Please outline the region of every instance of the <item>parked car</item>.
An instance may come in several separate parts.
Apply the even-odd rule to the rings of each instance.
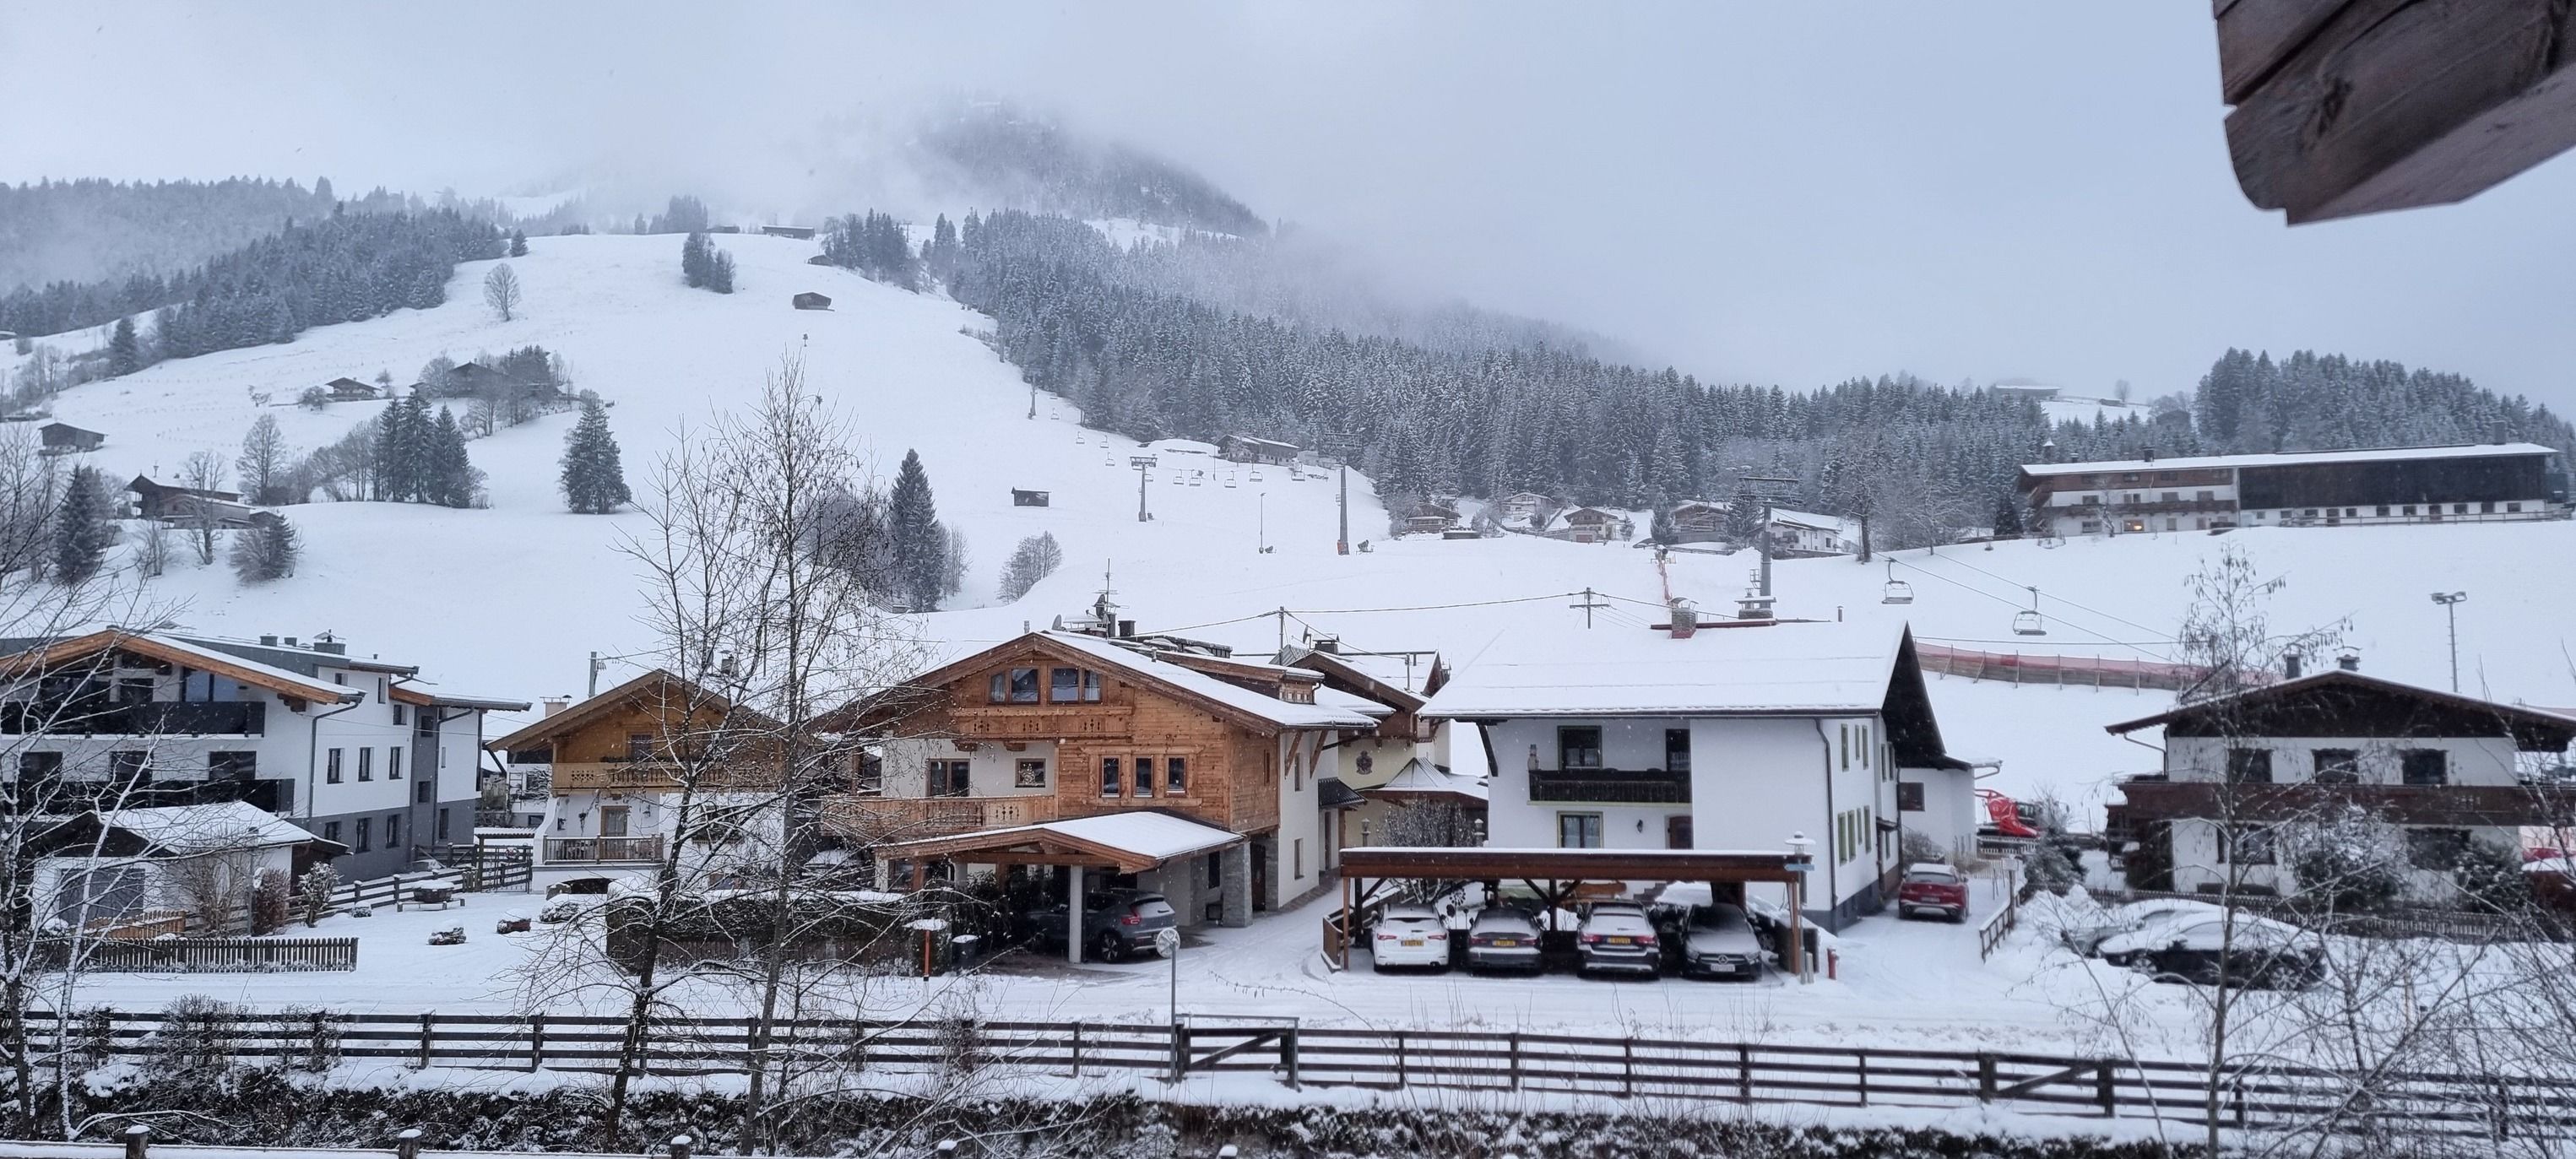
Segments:
[[[1758,981],[1765,955],[1764,943],[1742,908],[1722,902],[1692,908],[1683,932],[1682,972],[1695,977],[1724,977]]]
[[[1538,970],[1543,966],[1540,932],[1536,922],[1528,913],[1516,907],[1493,905],[1479,911],[1466,932],[1466,964],[1473,970]]]
[[[1661,951],[1657,935],[1644,906],[1634,902],[1609,901],[1592,904],[1579,930],[1578,939],[1584,971],[1617,971],[1642,973],[1651,976],[1659,972]]]
[[[1370,929],[1370,946],[1374,969],[1382,972],[1390,967],[1429,967],[1445,970],[1451,961],[1448,931],[1441,916],[1431,907],[1422,905],[1394,905],[1388,907]]]
[[[1131,954],[1152,952],[1157,931],[1176,927],[1176,913],[1160,893],[1134,889],[1110,889],[1086,895],[1084,899],[1083,944],[1101,961],[1117,962]],[[1066,906],[1059,905],[1032,915],[1042,940],[1055,948],[1064,947],[1069,914]]]
[[[1966,878],[1949,865],[1937,862],[1920,862],[1908,867],[1898,890],[1899,918],[1927,912],[1939,915],[1953,922],[1963,922],[1968,912],[1968,884]]]
[[[2108,964],[2125,967],[2135,965],[2148,953],[2169,946],[2184,930],[2204,925],[2215,929],[2226,914],[2222,908],[2205,902],[2155,913],[2132,928],[2101,939],[2097,945],[2098,955]],[[2234,919],[2238,930],[2268,925],[2288,931],[2297,928],[2253,914],[2239,912]]]
[[[2130,903],[2105,911],[2100,920],[2086,925],[2072,926],[2060,931],[2061,942],[2082,956],[2098,956],[2103,945],[2111,939],[2137,931],[2150,925],[2191,918],[2215,916],[2221,908],[2211,903],[2187,898],[2157,898]]]
[[[2262,921],[2250,924],[2240,920],[2231,934],[2220,921],[2201,921],[2173,928],[2166,944],[2133,956],[2139,967],[2159,981],[2246,987],[2302,989],[2315,985],[2324,975],[2324,950],[2319,938],[2307,931],[2278,922]]]

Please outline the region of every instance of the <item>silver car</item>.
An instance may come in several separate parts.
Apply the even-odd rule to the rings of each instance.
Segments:
[[[1684,928],[1683,971],[1689,976],[1758,980],[1762,971],[1764,951],[1760,938],[1742,909],[1726,902],[1694,907]]]
[[[1609,971],[1641,973],[1651,977],[1660,972],[1660,948],[1658,936],[1643,906],[1632,902],[1603,902],[1592,905],[1578,934],[1584,972]]]
[[[1480,910],[1467,931],[1466,963],[1471,970],[1538,970],[1542,968],[1540,933],[1535,922],[1525,911],[1508,906],[1490,905]]]

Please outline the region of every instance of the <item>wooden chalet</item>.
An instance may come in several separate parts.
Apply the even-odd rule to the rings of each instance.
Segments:
[[[1014,506],[1029,507],[1050,507],[1050,495],[1049,491],[1012,488],[1011,493]]]
[[[39,428],[41,453],[58,455],[91,451],[103,445],[106,437],[103,433],[76,427],[65,423],[53,422]]]
[[[1550,523],[1544,533],[1547,537],[1567,540],[1578,543],[1597,543],[1626,538],[1632,531],[1629,521],[1623,517],[1591,507],[1579,507],[1558,514]]]
[[[331,401],[368,401],[379,397],[378,390],[374,385],[348,377],[338,377],[323,385]]]
[[[1692,500],[1675,505],[1667,515],[1674,543],[1696,543],[1723,540],[1730,509],[1725,503],[1703,500]]]
[[[760,227],[760,233],[766,236],[802,240],[809,240],[816,237],[816,227],[805,227],[774,225],[765,225]]]
[[[792,296],[792,307],[798,310],[830,310],[832,301],[828,296],[814,292],[800,292]]]
[[[856,791],[826,808],[826,831],[918,876],[933,862],[1014,867],[1046,866],[1071,873],[1063,888],[1079,892],[1081,870],[1101,870],[1166,895],[1184,923],[1245,924],[1253,912],[1315,893],[1324,887],[1333,829],[1322,815],[1320,763],[1336,738],[1375,730],[1373,716],[1318,699],[1321,674],[1284,666],[1145,648],[1141,643],[1062,631],[1040,631],[957,660],[844,709],[824,726],[876,737],[876,765],[861,772]],[[1046,828],[1095,818],[1168,819],[1080,827],[1099,848],[1077,848]]]
[[[214,489],[199,489],[158,483],[145,476],[139,475],[128,484],[128,490],[135,496],[134,513],[141,518],[160,519],[179,518],[194,514],[200,501],[211,500],[219,503],[238,505],[240,493]]]
[[[1245,463],[1283,465],[1296,462],[1301,449],[1293,444],[1233,433],[1218,439],[1218,453],[1223,459]]]

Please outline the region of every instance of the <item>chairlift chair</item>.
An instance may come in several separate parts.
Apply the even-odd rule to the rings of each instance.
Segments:
[[[1257,468],[1250,472],[1249,477],[1250,481],[1255,482],[1260,482],[1264,480],[1264,476]]]
[[[1223,486],[1227,488],[1234,488],[1238,487],[1238,482],[1236,474],[1230,473],[1224,477]]]
[[[2030,588],[2033,605],[2031,609],[2017,612],[2013,621],[2013,630],[2017,635],[2042,636],[2047,634],[2043,617],[2038,610],[2038,593],[2036,587]]]
[[[1888,580],[1882,587],[1882,603],[1894,605],[1910,604],[1914,598],[1912,589],[1909,583],[1895,578],[1893,574],[1894,561],[1890,559],[1888,566]]]

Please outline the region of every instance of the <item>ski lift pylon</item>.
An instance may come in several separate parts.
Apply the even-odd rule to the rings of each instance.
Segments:
[[[2044,620],[2038,609],[2039,594],[2036,587],[2031,587],[2032,609],[2017,612],[2013,621],[2013,630],[2017,635],[2042,636],[2047,634]]]
[[[1882,603],[1894,605],[1910,604],[1914,598],[1912,589],[1909,583],[1896,579],[1893,574],[1894,559],[1889,559],[1888,564],[1888,579],[1882,590]]]

